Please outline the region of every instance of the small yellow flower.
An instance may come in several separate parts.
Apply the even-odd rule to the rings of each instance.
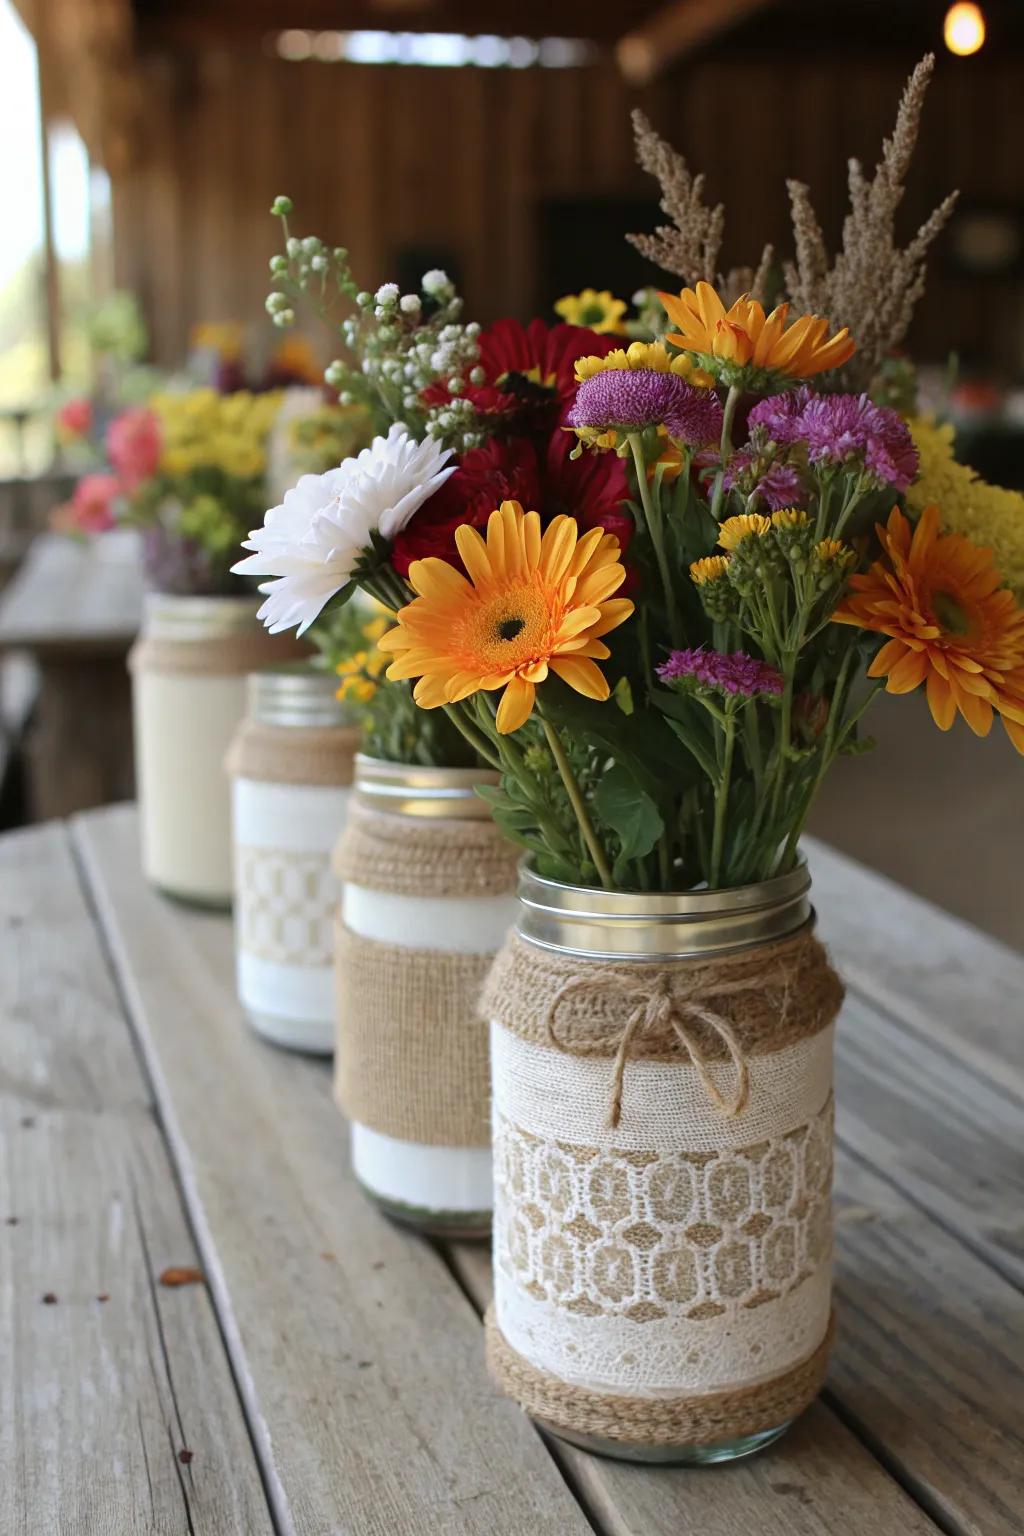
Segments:
[[[726,556],[717,555],[698,559],[689,566],[689,573],[692,579],[697,586],[705,585],[723,578],[727,572],[729,561]]]
[[[797,508],[785,508],[777,510],[771,514],[771,523],[777,529],[790,529],[805,526],[809,521],[807,512]]]
[[[589,356],[575,360],[575,376],[578,384],[604,371],[642,370],[674,374],[696,387],[711,388],[714,382],[711,375],[698,368],[688,353],[670,353],[663,344],[634,341],[626,349],[616,348],[603,357]]]
[[[628,307],[626,303],[614,297],[609,290],[596,291],[592,288],[586,288],[576,295],[566,295],[554,305],[555,312],[566,322],[591,329],[598,333],[622,333],[622,318]]]
[[[363,636],[374,645],[391,626],[390,620],[382,616],[370,620],[362,629]]]
[[[822,563],[830,563],[845,559],[854,552],[840,540],[832,538],[828,538],[818,542],[814,552]]]
[[[735,550],[744,539],[753,536],[765,536],[771,529],[771,521],[762,515],[754,513],[733,516],[725,520],[719,527],[718,543],[724,549]]]

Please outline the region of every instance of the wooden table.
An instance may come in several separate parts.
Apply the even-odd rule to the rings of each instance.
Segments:
[[[826,1393],[776,1447],[744,1464],[702,1471],[642,1469],[597,1459],[546,1440],[487,1382],[479,1321],[490,1283],[485,1250],[428,1243],[390,1224],[364,1201],[348,1176],[346,1138],[326,1064],[277,1051],[248,1032],[234,998],[229,920],[176,907],[149,890],[139,877],[135,811],[119,807],[0,838],[0,1023],[2,1054],[0,1529],[6,1536],[119,1536],[188,1532],[205,1536],[743,1536],[1009,1536],[1024,1529],[1021,1365],[1024,1339],[1021,1131],[1024,959],[821,846],[811,849],[822,928],[849,982],[838,1056],[837,1298],[841,1332]],[[206,1282],[169,1287],[159,1279],[169,1267],[202,1267]]]
[[[84,544],[51,532],[37,537],[16,575],[0,595],[0,651],[26,651],[36,658],[41,674],[40,693],[27,744],[30,810],[40,820],[124,798],[133,792],[130,691],[125,662],[141,620],[143,588],[137,540],[131,530],[122,530]]]

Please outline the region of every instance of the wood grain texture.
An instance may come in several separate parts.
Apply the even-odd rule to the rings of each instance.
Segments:
[[[165,1266],[198,1263],[148,1091],[62,828],[7,834],[0,842],[0,1352],[0,1466],[0,1528],[6,1536],[119,1536],[123,1533],[269,1536],[272,1528],[252,1445],[205,1286],[165,1291],[156,1281]]]
[[[85,545],[53,532],[35,538],[20,569],[0,596],[0,649],[30,649],[39,654],[73,649],[75,655],[125,655],[141,621],[143,588],[137,540],[127,529]]]
[[[270,1485],[280,1528],[298,1536],[583,1536],[591,1529],[534,1431],[486,1379],[478,1321],[435,1250],[384,1220],[360,1194],[347,1173],[347,1138],[324,1064],[277,1051],[248,1032],[235,1001],[231,926],[226,920],[171,905],[144,886],[139,871],[134,813],[123,807],[79,819],[75,834],[150,1072]]]
[[[1024,1031],[1020,1027],[1024,1006],[1024,956],[822,843],[810,839],[807,845],[820,930],[850,988],[899,1020],[900,1026],[1024,1099]]]
[[[552,1449],[607,1536],[934,1536],[937,1528],[833,1413],[819,1401],[775,1447],[727,1469],[648,1469],[598,1458],[554,1441]],[[452,1244],[450,1261],[481,1312],[491,1292],[490,1258],[479,1246]]]

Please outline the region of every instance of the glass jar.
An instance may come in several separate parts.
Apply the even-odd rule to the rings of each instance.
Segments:
[[[224,767],[225,754],[246,707],[246,673],[259,667],[302,654],[309,650],[291,635],[271,636],[257,620],[258,597],[201,597],[151,593],[146,595],[141,636],[128,659],[132,675],[134,735],[143,868],[146,878],[167,894],[202,906],[230,907],[232,896],[231,814],[229,786]]]
[[[236,970],[239,999],[255,1031],[278,1045],[329,1055],[334,1049],[333,949],[332,926],[338,900],[338,885],[331,868],[331,853],[344,825],[359,736],[337,694],[337,679],[333,673],[300,661],[251,674],[248,679],[248,715],[237,732],[228,755],[233,804]]]
[[[337,1097],[350,1121],[353,1169],[362,1187],[388,1214],[421,1230],[479,1237],[490,1231],[491,1172],[487,1027],[476,1006],[483,979],[515,916],[516,850],[500,835],[475,787],[497,777],[481,770],[422,768],[360,758],[356,759],[355,794],[334,864],[344,883],[336,943],[337,989]]]
[[[821,1388],[831,1339],[832,1036],[843,990],[814,934],[808,871],[803,863],[789,875],[741,889],[679,893],[620,893],[566,886],[520,871],[520,916],[488,979],[483,1005],[491,1020],[495,1172],[494,1301],[487,1323],[488,1359],[495,1378],[542,1427],[574,1444],[625,1460],[699,1465],[748,1455],[778,1438]]]

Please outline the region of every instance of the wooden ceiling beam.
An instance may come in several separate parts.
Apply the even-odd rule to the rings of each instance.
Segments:
[[[616,59],[623,75],[632,85],[641,86],[648,84],[687,55],[763,7],[773,0],[674,0],[650,16],[641,26],[623,35],[616,46]]]

